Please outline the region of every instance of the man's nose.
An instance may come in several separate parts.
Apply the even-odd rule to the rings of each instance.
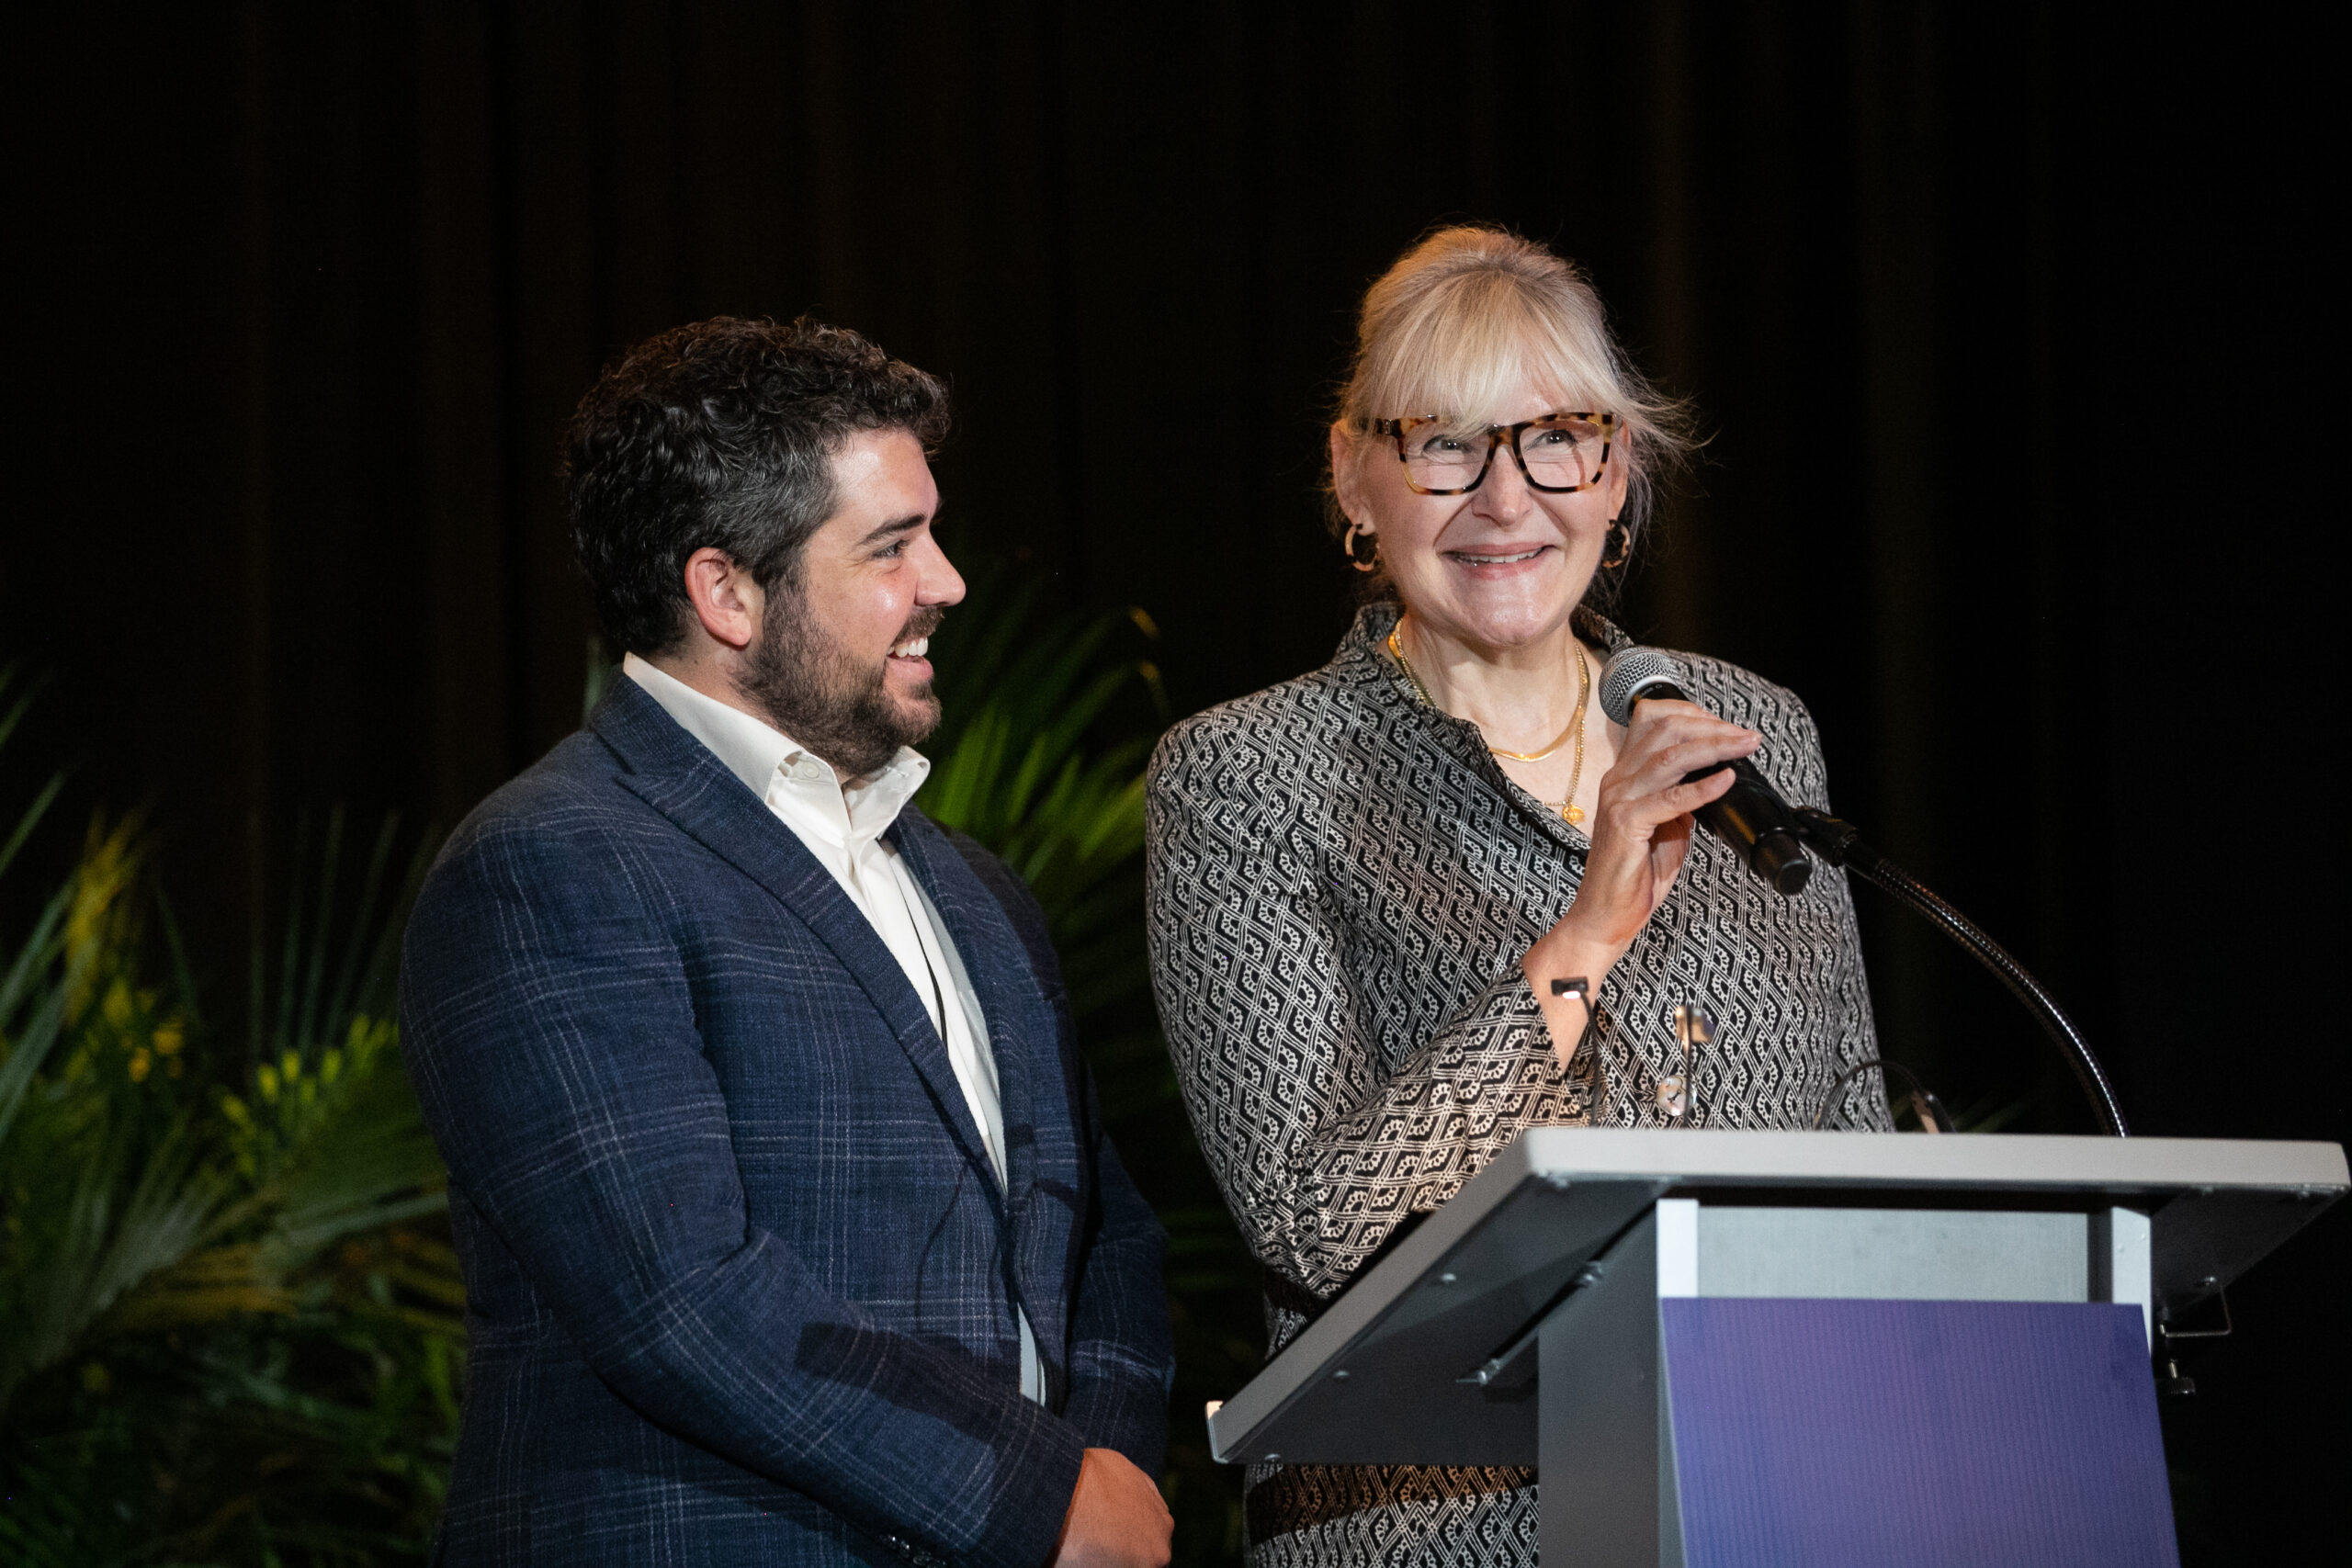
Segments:
[[[934,537],[926,536],[927,557],[918,600],[922,604],[952,606],[962,602],[967,591],[964,581]]]

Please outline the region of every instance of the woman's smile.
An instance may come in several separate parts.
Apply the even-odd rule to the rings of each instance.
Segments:
[[[1556,552],[1556,546],[1538,543],[1517,547],[1497,547],[1478,550],[1454,549],[1442,552],[1447,558],[1477,579],[1492,581],[1517,576],[1539,566],[1544,557]]]

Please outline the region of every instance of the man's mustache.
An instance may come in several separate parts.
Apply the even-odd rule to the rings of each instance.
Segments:
[[[920,637],[927,637],[933,634],[944,621],[945,615],[945,606],[931,605],[917,608],[912,614],[892,646],[899,646]]]

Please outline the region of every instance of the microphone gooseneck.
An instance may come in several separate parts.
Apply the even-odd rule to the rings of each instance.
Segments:
[[[1805,887],[1813,871],[1789,806],[1747,759],[1695,770],[1683,782],[1694,782],[1729,768],[1736,780],[1725,795],[1698,809],[1696,816],[1704,826],[1740,853],[1748,869],[1783,896],[1794,896]],[[1622,650],[1607,660],[1600,684],[1600,702],[1607,716],[1621,726],[1629,723],[1634,703],[1650,698],[1690,700],[1678,683],[1683,673],[1678,661],[1655,649],[1636,647]]]
[[[1983,964],[2033,1016],[2061,1052],[2105,1134],[2128,1137],[2128,1126],[2110,1079],[2082,1033],[2043,986],[1983,929],[1906,871],[1867,843],[1850,824],[1806,807],[1794,811],[1799,831],[1815,852],[1884,891],[1935,926]]]
[[[2112,1084],[2085,1037],[2040,982],[1973,921],[1869,844],[1851,825],[1810,807],[1791,808],[1745,758],[1730,764],[1736,781],[1724,797],[1697,812],[1701,821],[1747,856],[1749,867],[1785,894],[1803,888],[1813,866],[1804,848],[1880,888],[1930,922],[1983,964],[2034,1016],[2066,1060],[2104,1133],[2127,1137],[2129,1130]],[[1628,723],[1634,703],[1648,697],[1690,700],[1678,682],[1683,672],[1676,660],[1657,649],[1635,647],[1621,650],[1605,665],[1599,688],[1603,709],[1614,723]],[[1686,775],[1686,783],[1722,771],[1713,766]]]

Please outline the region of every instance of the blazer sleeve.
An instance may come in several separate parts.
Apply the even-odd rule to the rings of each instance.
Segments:
[[[1066,1418],[1084,1435],[1087,1446],[1115,1449],[1150,1475],[1158,1473],[1165,1454],[1168,1402],[1174,1373],[1174,1358],[1164,1289],[1165,1230],[1127,1174],[1101,1122],[1093,1080],[1079,1047],[1069,996],[1044,911],[1024,881],[966,833],[949,831],[948,839],[1000,903],[1020,940],[1056,1021],[1059,1055],[1079,1135],[1091,1167],[1091,1199],[1081,1223],[1082,1258],[1075,1285]]]
[[[1176,1371],[1163,1280],[1166,1234],[1098,1127],[1093,1139],[1096,1155],[1095,1200],[1086,1243],[1086,1258],[1075,1296],[1067,1419],[1084,1435],[1088,1446],[1115,1449],[1148,1474],[1158,1476],[1166,1453],[1168,1402]],[[1084,1088],[1090,1113],[1094,1107],[1091,1080]]]
[[[961,1359],[881,1326],[855,1304],[828,1292],[795,1252],[749,1222],[719,1085],[702,1052],[683,957],[648,907],[655,884],[628,840],[630,825],[585,810],[470,824],[429,878],[409,928],[402,961],[403,1043],[421,1100],[458,1189],[480,1210],[598,1376],[648,1420],[814,1498],[842,1517],[958,1562],[1033,1568],[1049,1554],[1076,1483],[1084,1440],[1077,1426],[982,1378]]]
[[[1335,1292],[1407,1214],[1437,1207],[1530,1124],[1582,1120],[1534,997],[1516,962],[1510,962],[1461,1014],[1393,1065],[1374,1060],[1341,956],[1342,938],[1317,886],[1320,849],[1306,807],[1215,728],[1198,725],[1173,731],[1155,757],[1148,798],[1148,902],[1153,973],[1163,1024],[1198,1139],[1245,1237],[1266,1266],[1317,1296]]]

